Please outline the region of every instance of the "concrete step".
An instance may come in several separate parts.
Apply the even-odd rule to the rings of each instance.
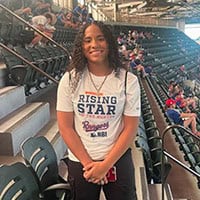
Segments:
[[[23,162],[24,164],[24,161],[21,155],[21,152],[15,156],[8,156],[0,155],[0,165],[1,165],[8,164],[6,165],[12,164],[18,162]]]
[[[22,86],[7,86],[3,88],[0,88],[0,100],[1,104],[0,109],[0,119],[1,119],[12,112],[20,107],[26,103],[25,95],[24,91],[24,87]]]
[[[23,141],[27,138],[36,135],[36,133],[48,123],[50,119],[50,112],[49,103],[39,102],[38,103],[34,103],[26,104],[21,107],[13,112],[9,115],[4,118],[0,121],[0,155],[5,155],[14,156],[18,154],[20,150],[20,146]]]
[[[56,120],[52,120],[40,130],[37,135],[38,136],[42,135],[46,137],[52,145],[53,146],[57,156],[58,162],[62,159],[65,154],[66,157],[67,153],[67,147],[64,141],[59,132],[58,125]]]
[[[51,120],[35,135],[35,137],[43,135],[44,136],[47,138],[54,148],[57,155],[58,160],[58,164],[60,160],[64,155],[66,155],[67,149],[67,148],[63,140],[58,131],[58,128],[57,123],[55,120]],[[17,162],[24,162],[24,161],[21,155],[21,151],[15,156],[8,156],[0,155],[0,165],[3,164],[9,164]],[[26,139],[29,137],[30,137],[29,135]],[[22,142],[23,144],[23,141]]]

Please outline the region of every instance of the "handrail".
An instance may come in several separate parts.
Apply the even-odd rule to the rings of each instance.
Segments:
[[[58,84],[59,82],[47,73],[42,70],[38,67],[32,63],[30,62],[19,54],[17,53],[13,50],[9,48],[2,43],[0,41],[0,47],[2,47],[12,54],[24,61],[24,62],[32,67],[37,71],[41,73],[47,77],[55,83]]]
[[[161,180],[162,188],[161,186],[162,192],[161,190],[162,194],[162,200],[164,200],[164,181],[165,183],[164,176],[164,155],[165,155],[171,159],[177,164],[178,164],[185,169],[190,172],[194,175],[198,177],[199,178],[200,178],[200,174],[199,174],[181,162],[164,150],[164,139],[166,134],[169,130],[174,128],[178,128],[182,129],[193,137],[197,139],[198,140],[200,140],[200,138],[194,135],[191,131],[180,125],[174,124],[172,125],[170,125],[166,127],[162,133],[162,143],[161,150],[162,154],[161,159]]]
[[[61,45],[51,38],[46,35],[38,29],[33,26],[22,18],[10,10],[6,7],[4,5],[0,4],[0,8],[1,8],[5,10],[10,14],[15,17],[22,22],[31,28],[44,37],[50,41],[54,44],[59,47],[66,52],[69,57],[70,60],[71,58],[71,56],[69,51]]]

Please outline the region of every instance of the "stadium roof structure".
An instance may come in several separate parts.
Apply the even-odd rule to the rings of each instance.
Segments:
[[[108,16],[112,18],[112,13],[117,12],[120,16],[120,17],[124,19],[128,19],[137,17],[150,18],[157,18],[165,20],[192,20],[200,23],[200,0],[144,0],[91,0],[86,1],[86,2],[91,3],[99,10]]]

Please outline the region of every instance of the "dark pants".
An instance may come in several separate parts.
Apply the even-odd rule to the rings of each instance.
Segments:
[[[135,184],[134,168],[132,160],[131,149],[128,149],[124,155],[119,159],[115,165],[116,167],[117,177],[117,181],[108,183],[108,184],[103,185],[103,186],[87,182],[84,178],[83,175],[83,166],[78,162],[76,162],[68,160],[68,181],[69,181],[72,188],[74,198],[72,199],[75,200],[99,200],[100,192],[102,187],[107,200],[137,200]]]

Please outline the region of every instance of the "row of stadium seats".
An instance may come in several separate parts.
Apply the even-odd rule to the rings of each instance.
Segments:
[[[144,89],[142,86],[141,81],[140,79],[141,91],[141,100],[142,114],[140,118],[140,123],[137,135],[136,146],[140,147],[142,149],[146,168],[147,179],[149,184],[152,183],[161,183],[161,165],[162,153],[161,149],[162,143],[160,135],[150,105]],[[164,165],[165,169],[164,178],[166,179],[167,176],[171,168],[171,164],[168,162],[167,157],[164,156]]]
[[[21,24],[17,21],[14,23],[10,23],[0,22],[0,39],[2,43],[9,45],[16,46],[20,45],[25,46],[26,44],[30,44],[32,40],[34,37],[34,30],[29,27],[26,25]],[[52,39],[56,41],[57,43],[62,44],[64,43],[65,44],[67,43],[72,45],[73,41],[74,41],[77,30],[75,29],[56,26],[56,28],[54,32],[53,37]]]
[[[69,58],[63,50],[57,47],[51,46],[42,47],[32,48],[26,48],[17,46],[13,48],[15,52],[22,56],[27,60],[51,76],[58,80],[60,79],[62,75],[66,70],[69,60]],[[38,72],[32,67],[16,56],[6,50],[1,50],[2,57],[9,71],[10,77],[13,82],[20,85],[25,85],[25,92],[27,96],[31,94],[30,90],[34,87],[39,90],[43,82],[45,85],[49,84],[49,79],[45,76],[39,72]]]
[[[5,44],[9,44],[14,46],[18,45],[22,45],[29,44],[32,40],[34,37],[34,31],[23,25],[18,23],[9,23],[1,22],[0,25],[0,36],[1,42]]]
[[[65,45],[67,44],[69,48],[73,46],[72,45],[74,41],[77,31],[76,29],[70,28],[66,28],[58,26],[56,26],[56,29],[54,33],[53,34],[53,38],[51,38],[57,42],[57,43],[61,44],[65,44]]]
[[[190,135],[188,133],[181,129],[176,128],[171,132],[174,134],[176,142],[179,144],[179,148],[184,154],[185,161],[187,161],[192,169],[198,173],[200,173],[200,153],[199,140],[198,140]],[[161,98],[157,98],[157,100],[160,105],[165,117],[167,122],[169,125],[173,125],[174,124],[173,122],[165,113],[164,103],[167,98],[168,98],[166,94],[161,88],[154,78],[150,77],[149,79],[148,77],[149,83],[150,85],[151,83],[151,89],[155,90],[154,91],[155,97],[164,96],[166,97]],[[198,179],[198,185],[200,188],[200,183]]]
[[[1,179],[0,188],[1,199],[5,200],[8,199],[29,199],[46,200],[44,199],[53,200],[59,200],[63,199],[67,200],[71,199],[71,191],[70,186],[68,182],[64,180],[64,178],[59,175],[59,167],[57,161],[57,156],[55,151],[53,147],[46,137],[41,136],[39,137],[31,137],[27,139],[23,142],[21,147],[23,158],[23,162],[16,162],[9,165],[4,164],[0,166],[0,175]]]

